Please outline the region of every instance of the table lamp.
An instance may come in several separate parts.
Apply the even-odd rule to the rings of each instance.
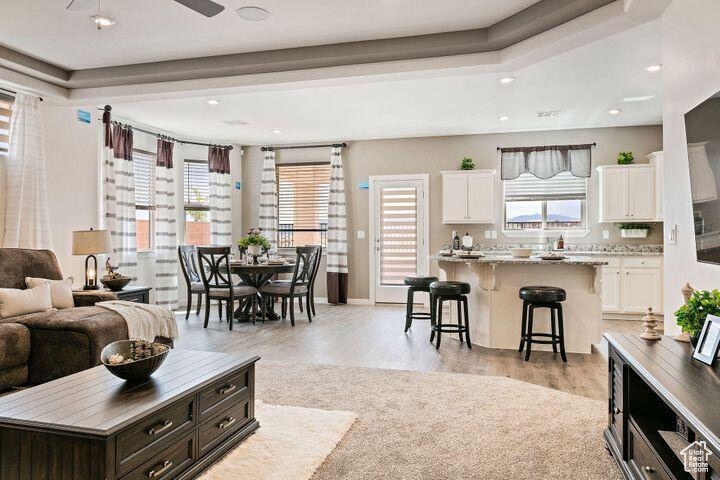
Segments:
[[[87,255],[85,262],[85,281],[84,290],[93,290],[98,289],[97,268],[97,261],[96,254],[104,254],[113,253],[111,237],[109,230],[95,230],[91,228],[90,230],[76,231],[73,232],[72,255]],[[90,266],[90,259],[93,260],[94,265]]]

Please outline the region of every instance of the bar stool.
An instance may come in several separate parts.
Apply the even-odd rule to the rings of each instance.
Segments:
[[[405,332],[407,332],[411,326],[413,319],[432,319],[432,312],[433,306],[432,297],[431,295],[430,304],[431,312],[414,312],[414,307],[413,298],[415,292],[429,292],[429,285],[439,279],[437,277],[429,276],[409,276],[404,278],[404,284],[409,287],[407,294]]]
[[[453,281],[437,281],[430,284],[429,290],[433,302],[431,326],[431,343],[437,333],[436,349],[439,349],[441,340],[441,333],[458,333],[459,339],[462,345],[464,332],[465,336],[465,341],[469,349],[472,349],[470,340],[468,318],[468,307],[466,294],[470,292],[470,284],[465,282]],[[457,301],[458,320],[458,324],[444,324],[442,321],[442,301]],[[461,313],[461,303],[464,308]]]
[[[523,301],[522,326],[520,345],[518,351],[522,352],[527,342],[527,348],[524,361],[528,361],[530,357],[532,344],[552,344],[553,352],[557,353],[557,348],[559,344],[562,361],[567,363],[564,341],[563,315],[561,302],[565,301],[566,293],[564,289],[550,286],[524,286],[519,291],[519,296]],[[534,308],[549,308],[551,315],[551,333],[533,333],[533,326]],[[539,340],[534,337],[550,338],[548,340]]]

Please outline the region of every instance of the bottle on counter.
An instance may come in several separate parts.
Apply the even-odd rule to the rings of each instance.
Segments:
[[[564,240],[562,235],[561,234],[557,241],[556,248],[556,250],[564,250]]]
[[[460,238],[457,233],[457,231],[452,231],[452,250],[457,251],[461,250],[461,247]]]

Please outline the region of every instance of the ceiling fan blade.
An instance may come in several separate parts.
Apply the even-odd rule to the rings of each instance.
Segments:
[[[97,7],[97,2],[94,0],[71,0],[67,6],[65,10],[74,11],[79,11],[83,12],[86,11],[90,11]]]
[[[225,7],[211,0],[175,0],[176,2],[181,4],[209,18],[214,16],[218,14],[223,11]]]

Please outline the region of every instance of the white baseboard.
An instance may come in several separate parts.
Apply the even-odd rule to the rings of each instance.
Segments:
[[[347,304],[350,305],[373,305],[373,303],[371,303],[370,299],[348,299]],[[328,303],[326,297],[315,297],[315,299],[316,303],[321,304],[319,303],[326,304]]]

